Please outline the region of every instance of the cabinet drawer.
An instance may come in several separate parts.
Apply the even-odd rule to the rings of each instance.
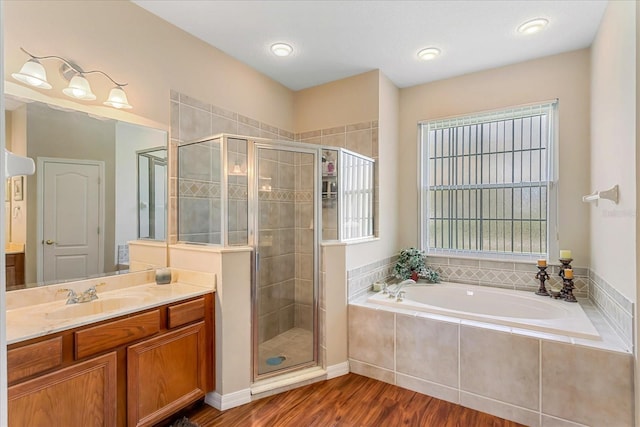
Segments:
[[[48,340],[9,350],[7,353],[8,381],[10,383],[20,380],[29,376],[37,374],[62,365],[62,337],[57,337]]]
[[[203,319],[205,315],[205,304],[204,297],[196,300],[172,306],[168,308],[168,328],[173,328]]]
[[[105,351],[152,335],[160,331],[160,316],[159,309],[149,312],[133,316],[120,320],[85,329],[75,332],[75,358],[78,359]]]

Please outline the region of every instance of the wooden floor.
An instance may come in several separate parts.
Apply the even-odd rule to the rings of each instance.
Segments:
[[[324,427],[333,426],[355,427],[380,426],[390,427],[399,426],[470,427],[478,426],[509,427],[523,427],[519,424],[418,393],[355,374],[349,374],[330,380],[321,382],[255,401],[251,403],[222,412],[206,405],[195,408],[186,414],[191,421],[203,427],[218,426],[270,426],[294,426],[299,427],[320,426]]]

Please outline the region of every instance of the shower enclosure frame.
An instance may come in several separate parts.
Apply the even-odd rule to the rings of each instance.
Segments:
[[[322,196],[323,174],[322,159],[324,150],[333,150],[339,162],[336,168],[338,187],[336,217],[338,242],[344,240],[343,226],[345,182],[342,176],[344,156],[350,155],[372,163],[372,173],[375,177],[375,160],[344,148],[224,133],[220,133],[178,144],[177,179],[177,203],[181,207],[181,148],[201,143],[210,143],[209,150],[219,150],[214,157],[219,164],[219,170],[209,178],[212,184],[219,182],[220,191],[211,198],[219,201],[220,217],[218,222],[220,234],[205,242],[194,240],[190,242],[181,237],[189,238],[189,232],[181,232],[181,208],[177,210],[176,221],[178,242],[233,248],[239,246],[250,248],[251,298],[252,381],[254,382],[316,366],[321,367],[324,362],[321,351],[320,297],[322,291],[321,276],[321,249],[320,244],[323,240],[323,201]],[[295,290],[293,295],[294,329],[298,325],[309,331],[308,324],[312,323],[312,342],[307,348],[311,348],[311,355],[305,354],[304,362],[267,372],[260,373],[260,340],[269,341],[260,335],[259,289],[260,245],[260,185],[258,153],[263,150],[297,153],[313,156],[313,190],[306,186],[298,187],[298,181],[291,187],[278,188],[279,183],[274,187],[280,191],[294,191],[294,214],[298,195],[304,203],[313,202],[312,263],[313,272],[311,278],[298,276],[297,269],[292,278],[285,279],[294,281],[294,289],[297,280],[313,281],[312,300],[309,305],[308,299],[297,300]],[[246,208],[247,220],[239,229],[237,221],[230,230],[230,193],[238,197],[237,188],[230,190],[230,184],[246,186]],[[293,179],[297,181],[301,170],[308,170],[309,163],[299,164],[294,161],[283,160],[294,168]],[[295,247],[292,252],[296,260],[309,257],[309,244],[306,251]],[[294,246],[299,231],[305,230],[299,223],[294,222]],[[291,196],[275,194],[270,202],[277,202]],[[296,320],[297,309],[305,310],[300,324]],[[231,176],[246,175],[246,181],[230,180]],[[238,235],[231,236],[231,232],[242,232],[246,225],[246,237]],[[280,226],[279,222],[275,229],[269,224],[264,230],[278,230]],[[246,151],[233,143],[246,144]],[[279,286],[278,282],[272,283],[266,282],[268,286]],[[268,333],[272,338],[283,333],[279,331],[274,335]],[[242,167],[246,163],[239,174],[235,166]],[[209,166],[217,169],[216,163],[211,162]],[[185,177],[186,181],[200,178]],[[375,187],[371,197],[375,200]],[[310,201],[307,193],[312,190]],[[282,167],[276,164],[274,171]],[[266,161],[275,161],[267,157]],[[217,230],[208,230],[211,234]],[[188,194],[183,197],[193,197]],[[373,236],[357,237],[368,238]]]
[[[322,225],[321,178],[321,167],[322,147],[304,143],[244,137],[247,141],[247,159],[252,159],[247,170],[249,188],[248,207],[249,229],[248,236],[249,244],[252,248],[252,283],[251,287],[252,309],[252,380],[255,382],[306,368],[318,366],[320,362],[319,357],[319,322],[320,270],[320,246]],[[260,149],[276,151],[288,151],[294,153],[310,154],[314,156],[313,185],[313,266],[313,302],[312,306],[313,338],[312,360],[284,368],[261,374],[259,372],[259,363],[258,292],[258,275],[260,259],[258,229],[259,231],[259,202],[260,178],[257,173],[258,153]]]

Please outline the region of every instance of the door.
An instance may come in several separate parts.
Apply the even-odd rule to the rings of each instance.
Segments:
[[[254,276],[254,379],[272,375],[317,364],[317,230],[318,216],[317,211],[318,151],[294,147],[255,145],[255,154],[254,205],[257,210],[254,236],[257,255]]]
[[[38,214],[42,227],[40,256],[38,260],[38,281],[51,282],[91,276],[103,272],[103,240],[101,232],[103,217],[104,194],[103,183],[103,162],[79,160],[45,159],[39,162],[39,192],[42,201]]]

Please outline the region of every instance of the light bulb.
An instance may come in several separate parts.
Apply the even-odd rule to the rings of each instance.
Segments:
[[[526,22],[522,24],[518,27],[517,31],[524,34],[532,34],[540,31],[548,25],[549,21],[543,18],[537,18]]]
[[[424,61],[432,60],[433,59],[440,55],[441,52],[440,49],[434,47],[430,47],[420,50],[417,54],[419,58],[420,59]]]
[[[283,57],[288,56],[292,53],[293,49],[292,46],[289,45],[285,43],[276,43],[271,46],[271,52],[277,56]]]

